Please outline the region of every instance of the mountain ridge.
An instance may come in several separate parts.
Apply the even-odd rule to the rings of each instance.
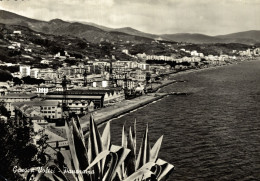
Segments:
[[[260,30],[252,30],[234,33],[223,35],[212,36],[199,33],[186,33],[164,34],[154,34],[146,33],[130,27],[115,28],[111,28],[93,23],[85,22],[81,22],[73,21],[71,22],[56,18],[49,21],[38,20],[19,15],[18,14],[3,10],[0,10],[0,23],[12,25],[19,25],[27,27],[35,31],[57,35],[65,35],[76,36],[82,38],[84,38],[89,41],[97,43],[103,40],[110,41],[128,41],[145,42],[150,41],[161,38],[163,40],[178,42],[183,42],[199,44],[206,43],[234,43],[253,44],[260,43]]]

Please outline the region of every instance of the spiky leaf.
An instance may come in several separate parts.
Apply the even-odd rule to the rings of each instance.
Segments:
[[[146,130],[144,134],[141,146],[139,152],[138,157],[136,163],[136,170],[140,168],[145,164],[148,162],[149,162],[150,156],[150,147],[149,143],[148,130],[148,126],[147,124]]]
[[[155,162],[158,157],[159,150],[160,150],[163,138],[163,136],[161,136],[156,142],[152,148],[150,152],[150,160],[151,162]]]

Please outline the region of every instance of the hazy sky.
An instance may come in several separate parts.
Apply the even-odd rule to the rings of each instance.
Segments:
[[[260,0],[16,0],[4,0],[0,2],[0,8],[6,10],[32,18],[44,20],[50,20],[56,18],[72,21],[80,21],[91,22],[102,25],[115,28],[126,27],[131,27],[145,32],[161,34],[168,33],[202,33],[210,35],[217,35],[249,30],[260,30]]]

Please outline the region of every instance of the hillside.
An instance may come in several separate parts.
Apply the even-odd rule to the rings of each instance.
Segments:
[[[72,22],[67,22],[59,19],[55,19],[50,21],[42,21],[33,19],[18,15],[17,14],[2,10],[0,10],[0,23],[4,24],[15,25],[19,25],[27,27],[35,31],[45,33],[57,35],[75,36],[81,38],[83,38],[90,42],[95,43],[99,43],[100,41],[115,42],[121,42],[144,43],[148,43],[155,39],[162,38],[163,40],[181,42],[185,42],[199,44],[210,43],[239,43],[252,45],[253,44],[260,43],[260,31],[255,30],[251,31],[240,32],[231,34],[216,36],[210,36],[202,34],[191,34],[187,33],[169,34],[165,34],[159,35],[151,34],[139,31],[130,27],[119,28],[115,29],[95,24],[96,23]]]
[[[248,31],[235,33],[224,35],[215,36],[218,38],[227,39],[247,40],[250,41],[260,42],[260,31],[258,30],[250,30],[252,31]]]
[[[142,32],[138,30],[134,29],[130,27],[126,27],[122,28],[114,29],[114,31],[116,31],[126,33],[132,35],[145,37],[154,39],[160,37],[157,35],[151,34]]]
[[[218,38],[213,37],[201,34],[194,34],[184,33],[181,33],[177,34],[166,34],[162,35],[163,38],[173,40],[171,41],[181,42],[198,43],[213,43],[211,42],[218,43],[222,41]]]
[[[168,39],[173,41],[182,42],[186,42],[198,44],[209,43],[233,43],[252,44],[259,43],[260,41],[260,31],[248,31],[246,32],[241,32],[232,34],[217,36],[211,36],[200,34],[191,34],[187,33],[173,34],[167,34],[161,35],[163,38]]]
[[[18,25],[27,27],[35,31],[51,34],[58,35],[66,35],[79,37],[84,38],[89,42],[98,43],[101,41],[108,41],[112,42],[125,41],[131,41],[136,43],[138,42],[142,43],[147,41],[149,42],[152,40],[145,37],[136,36],[127,34],[116,34],[115,32],[111,33],[107,31],[101,29],[94,26],[89,25],[76,22],[71,23],[59,19],[55,19],[47,22],[45,21],[41,21],[32,19],[9,12],[8,11],[0,10],[0,23],[4,24],[13,25]]]

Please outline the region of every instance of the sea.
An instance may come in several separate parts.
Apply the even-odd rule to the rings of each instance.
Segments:
[[[168,179],[173,181],[188,180],[207,180],[211,181],[226,180],[239,180],[243,181],[260,180],[260,59],[253,61],[246,61],[236,64],[182,74],[172,76],[171,79],[177,80],[177,83],[161,88],[159,92],[185,92],[189,95],[170,95],[160,100],[115,119],[111,122],[112,144],[121,145],[122,126],[132,126],[135,119],[137,120],[137,147],[139,149],[144,131],[147,124],[149,128],[149,136],[151,147],[162,134],[164,136],[161,149],[158,157],[174,165],[175,169]]]

